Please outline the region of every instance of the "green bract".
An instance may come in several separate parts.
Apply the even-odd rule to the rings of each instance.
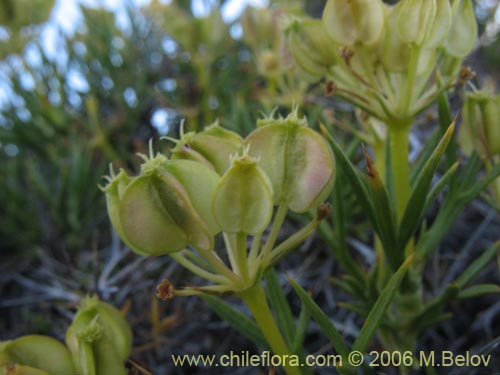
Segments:
[[[299,213],[304,212],[323,201],[330,193],[335,179],[335,161],[334,156],[329,146],[322,136],[308,127],[305,118],[299,119],[295,110],[286,118],[270,118],[258,121],[259,127],[250,134],[246,139],[250,155],[259,158],[259,164],[269,177],[272,183],[274,196],[275,205],[287,204],[290,210]]]
[[[16,339],[0,343],[0,374],[9,366],[13,366],[17,372],[6,372],[6,374],[31,374],[36,375],[40,374],[61,375],[71,375],[75,373],[70,354],[67,349],[62,343],[51,337],[39,335],[27,335]]]
[[[268,177],[265,173],[257,164],[257,159],[250,157],[247,153],[233,159],[231,168],[224,174],[215,191],[213,201],[213,207],[215,218],[224,232],[231,233],[245,233],[255,235],[263,232],[270,222],[273,210],[273,201],[272,186]]]
[[[220,178],[214,171],[200,163],[188,160],[169,160],[161,154],[146,161],[142,167],[140,176],[131,178],[122,173],[111,179],[109,184],[103,190],[107,193],[108,213],[114,228],[128,246],[139,254],[160,255],[180,251],[190,244],[200,250],[208,251],[212,249],[214,241],[213,236],[219,231],[211,211],[211,197]]]

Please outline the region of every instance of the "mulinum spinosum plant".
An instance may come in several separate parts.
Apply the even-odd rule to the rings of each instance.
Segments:
[[[311,319],[321,330],[334,352],[344,359],[335,365],[341,374],[371,373],[369,367],[353,367],[348,360],[350,352],[359,351],[368,358],[372,348],[404,354],[404,360],[389,363],[401,374],[422,370],[416,352],[422,334],[430,327],[453,318],[447,311],[448,303],[500,292],[500,287],[493,283],[472,284],[499,252],[498,239],[438,292],[426,292],[425,268],[463,209],[479,196],[500,213],[500,95],[492,88],[481,90],[472,84],[474,73],[462,63],[477,41],[477,28],[472,0],[402,0],[390,6],[380,0],[327,0],[320,19],[314,19],[295,8],[247,9],[242,19],[245,41],[257,56],[258,72],[268,84],[258,101],[267,111],[246,136],[220,125],[218,120],[201,130],[199,120],[216,118],[207,114],[210,94],[202,93],[203,110],[185,123],[196,130],[182,129],[178,138],[164,137],[170,148],[156,152],[151,141],[148,154],[138,154],[142,162],[138,175],[111,166],[103,190],[112,227],[127,247],[140,256],[167,256],[201,280],[203,285],[175,285],[164,279],[156,289],[160,299],[201,297],[211,309],[249,340],[283,358],[280,371],[295,375],[313,373],[318,369],[301,365],[309,352],[307,334]],[[66,335],[66,346],[49,338],[33,335],[0,343],[0,374],[48,374],[106,375],[127,373],[123,365],[132,350],[132,332],[120,312],[91,296],[83,301]],[[334,284],[323,286],[348,297],[340,307],[357,313],[362,324],[355,338],[347,340],[319,303],[291,277],[287,278],[295,293],[292,297],[286,295],[276,273],[280,261],[316,233],[345,274],[334,276]],[[354,147],[346,147],[338,126],[343,121],[314,111],[330,102],[308,100],[319,87],[329,99],[350,103],[356,116],[356,124],[342,125]],[[409,134],[428,108],[437,108],[437,123],[416,159],[410,161]],[[368,262],[352,252],[347,238],[358,231],[374,261]],[[211,51],[203,50],[203,59],[192,59],[204,83],[212,82],[205,67],[211,64]],[[464,100],[459,116],[450,107],[449,96],[459,94]],[[250,316],[229,304],[227,295],[242,301],[248,309]],[[300,229],[283,236],[288,217],[301,224]],[[350,210],[361,212],[362,231],[348,214]],[[57,364],[48,367],[42,360],[49,353]],[[299,313],[288,299],[295,297],[302,304]],[[439,209],[428,223],[426,215],[432,206]],[[188,33],[182,32],[182,44],[192,45]],[[187,25],[171,23],[173,34]],[[224,27],[218,16],[210,20]],[[354,163],[361,156],[361,168]]]

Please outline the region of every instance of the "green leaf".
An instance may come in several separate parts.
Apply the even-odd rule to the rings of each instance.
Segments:
[[[426,200],[425,206],[423,211],[426,212],[429,207],[434,201],[450,180],[455,176],[459,166],[459,162],[456,162],[451,166],[441,178],[434,186],[428,194]]]
[[[275,314],[278,325],[288,345],[291,346],[293,338],[295,335],[294,319],[289,305],[281,287],[276,272],[272,266],[265,272],[264,277],[265,278],[268,295],[271,306]]]
[[[349,355],[349,350],[344,341],[342,336],[326,315],[306,291],[291,278],[289,278],[291,284],[295,290],[302,302],[307,308],[312,317],[322,329],[331,342],[335,351],[343,357]]]
[[[465,299],[474,298],[482,295],[489,294],[500,294],[500,286],[495,284],[478,284],[480,285],[475,285],[465,289],[459,292],[458,299]]]
[[[340,170],[337,174],[337,182],[335,185],[332,196],[332,206],[336,208],[333,210],[334,226],[335,235],[334,238],[336,245],[334,248],[336,257],[341,265],[345,268],[348,273],[354,276],[358,282],[358,285],[363,285],[365,280],[363,272],[357,263],[350,254],[346,244],[347,244],[347,237],[345,209],[344,208],[345,203],[343,197],[343,188],[347,187],[344,183],[344,175]],[[324,220],[320,225],[323,224]]]
[[[353,345],[352,349],[353,351],[357,350],[363,353],[367,348],[381,322],[386,310],[393,299],[405,275],[408,268],[412,262],[414,257],[412,254],[405,260],[396,273],[392,275],[382,292],[373,306],[358,336]]]
[[[302,304],[301,310],[299,316],[297,326],[295,331],[295,335],[292,342],[291,349],[292,353],[298,353],[303,354],[303,346],[308,327],[310,322],[311,316],[305,304]]]
[[[395,272],[403,261],[403,252],[398,252],[397,245],[396,215],[391,204],[388,192],[375,166],[372,162],[365,148],[364,150],[365,158],[368,170],[367,178],[373,204],[374,203],[377,232],[383,245],[383,248],[388,261]]]
[[[363,182],[359,173],[355,166],[351,162],[340,146],[333,138],[325,127],[320,123],[320,129],[332,148],[336,158],[336,160],[349,182],[360,204],[372,223],[376,223],[375,209],[370,199],[370,195],[364,182]]]
[[[349,274],[345,274],[347,275],[342,275],[342,280],[346,282],[351,288],[354,292],[354,296],[356,296],[360,299],[365,299],[367,294],[366,291],[366,285],[360,283],[356,276]]]
[[[440,139],[442,138],[443,132],[441,132],[441,129],[437,128],[429,137],[426,141],[424,145],[412,167],[410,172],[411,186],[414,186],[416,179],[420,174],[425,164],[438,144]]]
[[[259,328],[252,320],[242,313],[238,311],[220,298],[216,296],[204,294],[200,296],[218,316],[229,324],[235,329],[258,346],[267,348],[268,344]]]
[[[366,303],[358,302],[338,302],[338,306],[347,310],[354,312],[358,315],[362,317],[367,317],[369,313],[369,308]]]
[[[357,291],[350,283],[338,278],[332,278],[332,281],[334,285],[343,291],[352,296],[356,296],[359,298],[358,294],[357,296]]]
[[[437,100],[438,108],[438,113],[440,129],[442,134],[444,134],[449,126],[449,124],[453,122],[453,118],[452,114],[451,109],[447,95],[446,90],[442,90],[438,96]],[[456,141],[452,140],[446,150],[446,155],[447,165],[450,169],[457,161],[457,146]]]
[[[362,178],[354,165],[352,164],[347,156],[322,124],[320,124],[320,128],[323,134],[329,142],[336,157],[337,161],[350,184],[360,204],[382,241],[389,262],[395,271],[403,261],[397,251],[395,216],[391,206],[388,193],[373,164],[367,159],[369,170],[368,184],[366,178]],[[366,151],[364,156],[367,157]]]
[[[426,304],[422,310],[414,317],[410,323],[410,325],[415,332],[421,332],[425,329],[439,321],[438,317],[443,315],[443,309],[446,304],[451,300],[455,299],[458,295],[459,289],[457,285],[453,283],[448,286],[444,292]]]
[[[477,276],[490,262],[496,255],[500,248],[500,241],[498,241],[491,246],[478,257],[475,261],[470,264],[467,268],[458,278],[455,283],[461,289],[463,288]]]
[[[398,245],[399,249],[404,249],[409,240],[416,231],[420,221],[424,213],[425,204],[430,188],[432,179],[442,156],[453,134],[455,123],[454,121],[449,127],[445,134],[428,160],[417,178],[412,192],[399,227]]]

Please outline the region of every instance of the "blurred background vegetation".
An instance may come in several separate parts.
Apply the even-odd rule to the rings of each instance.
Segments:
[[[117,291],[102,287],[103,275],[107,277],[111,271],[102,265],[98,275],[92,271],[97,259],[106,259],[108,268],[138,261],[133,255],[113,252],[116,242],[107,219],[104,196],[97,188],[110,163],[133,171],[137,164],[136,152],[146,152],[148,140],[153,138],[157,147],[163,149],[172,145],[158,139],[164,135],[178,137],[183,118],[187,130],[200,129],[217,120],[224,126],[246,134],[252,129],[261,112],[270,113],[274,108],[287,109],[299,103],[307,116],[324,116],[325,104],[354,118],[350,107],[323,96],[323,88],[295,80],[276,22],[281,13],[319,15],[326,1],[271,1],[266,12],[253,7],[240,14],[223,17],[230,7],[242,1],[216,0],[141,1],[142,7],[130,2],[121,4],[121,12],[98,2],[79,4],[77,14],[60,14],[64,0],[5,0],[0,3],[0,182],[0,291],[4,301],[20,293],[12,282],[33,288],[26,276],[34,273],[34,267],[48,267],[42,256],[75,266],[69,271],[52,262],[54,272],[61,272],[67,280],[63,284],[67,293],[49,295],[74,303],[83,292],[96,290],[109,296]],[[482,81],[500,79],[500,20],[499,1],[476,0],[476,11],[481,27],[480,42],[470,61]],[[8,338],[18,334],[12,324],[27,317],[15,313],[24,300],[0,305],[0,332]],[[37,330],[52,332],[53,327],[43,315],[30,315],[29,319]],[[162,322],[151,318],[154,333],[175,324],[175,319]],[[158,267],[143,262],[134,269],[156,271]],[[69,30],[56,21],[62,17],[73,27]],[[125,303],[130,291],[122,293],[118,302]],[[158,307],[147,305],[151,317]],[[128,274],[121,272],[114,281],[122,280]],[[96,256],[92,250],[111,249]]]

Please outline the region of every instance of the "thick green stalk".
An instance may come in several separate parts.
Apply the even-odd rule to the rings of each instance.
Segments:
[[[409,155],[409,137],[410,129],[413,119],[407,119],[403,120],[395,120],[388,123],[388,129],[390,141],[391,174],[393,182],[393,191],[395,199],[397,220],[400,221],[402,217],[411,193],[410,182]]]
[[[394,327],[388,332],[384,333],[384,329],[381,330],[381,340],[387,345],[386,349],[391,350],[415,350],[417,334],[406,323],[412,317],[419,312],[422,306],[421,282],[419,273],[411,268],[409,269],[406,282],[402,284],[398,293],[393,302],[395,306],[393,321],[398,323],[396,324],[398,328]],[[387,124],[388,128],[390,145],[390,162],[392,185],[396,210],[397,221],[400,223],[411,195],[409,157],[409,135],[411,126],[413,122],[413,117],[401,120],[394,120]],[[410,240],[405,251],[408,254],[412,252],[414,245]],[[401,368],[403,374],[407,369]]]
[[[254,318],[275,355],[279,355],[281,357],[280,361],[285,361],[284,369],[287,375],[301,375],[301,372],[298,367],[290,366],[286,363],[291,357],[291,353],[276,323],[268,304],[265,293],[259,281],[250,288],[238,294],[238,295],[246,304],[249,308]]]

